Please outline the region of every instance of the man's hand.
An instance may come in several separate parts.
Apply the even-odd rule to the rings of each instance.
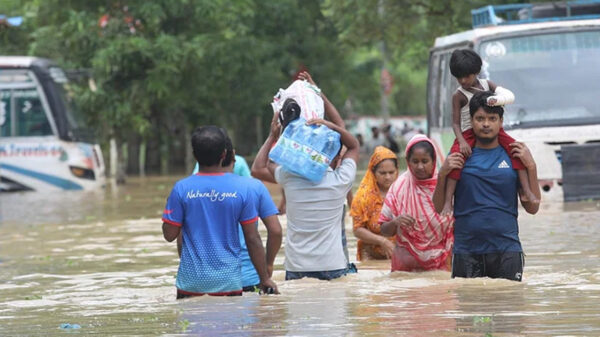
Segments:
[[[520,159],[524,166],[529,169],[535,168],[536,164],[530,151],[526,145],[522,142],[515,142],[508,145],[512,147],[511,152],[512,157],[515,158]]]
[[[311,84],[315,86],[317,86],[315,82],[313,80],[310,74],[306,71],[302,71],[298,76],[299,79],[301,80],[305,80],[309,82]]]
[[[281,125],[279,122],[279,113],[281,112],[276,112],[273,116],[271,123],[270,130],[270,135],[274,140],[278,139],[281,133]]]
[[[467,158],[472,154],[472,150],[468,143],[467,142],[463,140],[464,141],[459,141],[460,153],[466,158]]]
[[[261,294],[280,294],[278,290],[277,286],[270,278],[265,281],[260,283],[259,287],[260,289]]]
[[[336,130],[338,127],[333,123],[329,121],[322,119],[321,119],[315,118],[317,119],[312,119],[308,121],[307,121],[306,125],[324,125],[330,129],[332,130]]]
[[[274,270],[274,266],[272,264],[268,264],[267,267],[267,271],[269,278],[272,278],[273,270]]]
[[[442,175],[447,176],[452,170],[457,169],[462,169],[464,165],[464,157],[462,153],[451,153],[446,159],[442,165],[441,169],[440,170],[440,175]]]

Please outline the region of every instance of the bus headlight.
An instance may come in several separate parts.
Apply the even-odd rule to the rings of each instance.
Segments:
[[[95,174],[93,170],[89,169],[72,166],[69,166],[71,173],[75,176],[79,178],[93,180],[95,180]]]

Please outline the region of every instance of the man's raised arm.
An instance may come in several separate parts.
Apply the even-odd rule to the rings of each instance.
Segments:
[[[341,128],[345,128],[345,123],[341,117],[339,113],[335,107],[328,99],[325,94],[321,91],[320,95],[324,102],[325,119],[329,120],[334,124],[340,126]],[[304,71],[299,74],[299,79],[308,81],[311,85],[317,86],[309,73]]]
[[[452,153],[446,158],[439,171],[437,179],[437,182],[432,199],[433,204],[435,209],[438,214],[442,212],[444,205],[445,201],[446,187],[446,179],[449,173],[454,169],[461,169],[464,165],[464,158],[462,154],[458,152]]]
[[[269,161],[268,154],[272,147],[276,143],[280,133],[281,127],[278,122],[278,114],[274,114],[271,123],[271,129],[268,137],[260,149],[253,163],[251,170],[252,176],[261,180],[276,183],[274,175],[276,164]]]

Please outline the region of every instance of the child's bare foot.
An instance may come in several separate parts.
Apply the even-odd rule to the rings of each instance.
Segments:
[[[453,211],[451,203],[447,203],[449,202],[445,203],[443,208],[440,214],[440,215],[445,216],[452,215]]]

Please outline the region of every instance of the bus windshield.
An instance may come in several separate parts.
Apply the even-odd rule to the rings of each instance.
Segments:
[[[600,31],[580,31],[575,32],[540,34],[485,41],[480,44],[478,51],[484,61],[480,77],[492,80],[496,84],[511,90],[516,96],[515,104],[506,106],[504,125],[508,128],[593,123],[600,123],[600,105],[597,100],[600,84]]]
[[[43,94],[35,81],[31,72],[25,69],[0,69],[0,137],[20,137],[43,136],[54,135],[49,120],[49,112],[43,103],[41,98]]]
[[[56,94],[64,105],[64,116],[67,122],[70,136],[74,140],[90,140],[93,138],[90,132],[87,128],[83,117],[74,101],[74,93],[66,75],[61,68],[55,67],[51,67],[49,70],[55,89]]]

